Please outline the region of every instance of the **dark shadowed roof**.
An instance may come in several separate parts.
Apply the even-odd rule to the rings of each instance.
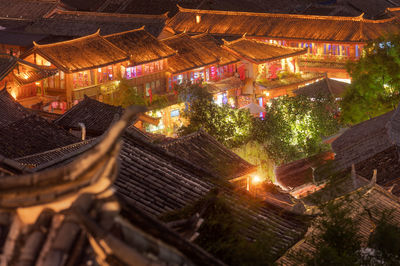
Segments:
[[[2,89],[1,91],[0,89],[0,128],[3,127],[7,126],[30,115],[31,115],[31,113],[21,105],[17,102],[14,99],[7,91],[6,89]]]
[[[52,0],[47,1],[35,0],[12,0],[12,3],[8,0],[0,0],[0,17],[18,18],[31,19],[35,19],[43,17],[50,14],[58,7],[60,7],[59,1]]]
[[[88,134],[95,135],[101,135],[109,128],[112,123],[121,117],[123,112],[123,108],[118,106],[114,106],[103,103],[85,96],[83,101],[74,106],[60,117],[54,121],[54,123],[66,129],[80,129],[79,123],[83,123],[85,126]]]
[[[227,36],[242,36],[244,33],[251,37],[255,36],[261,37],[308,40],[321,41],[355,42],[364,42],[370,40],[376,39],[391,32],[398,32],[400,27],[399,22],[396,17],[384,20],[368,20],[361,17],[335,17],[325,16],[303,15],[240,12],[222,11],[214,11],[180,8],[179,12],[167,22],[167,26],[177,32],[198,33],[207,32],[214,35]],[[200,22],[196,23],[196,16],[200,16]]]
[[[176,52],[164,43],[158,40],[142,28],[137,29],[125,32],[118,33],[110,35],[104,36],[104,38],[122,50],[126,52],[130,55],[130,60],[131,64],[136,65],[142,64],[170,57],[176,54]]]
[[[270,61],[291,57],[307,53],[306,49],[286,47],[255,40],[249,39],[245,37],[229,42],[225,41],[222,47],[245,59],[249,60],[256,63],[264,63]]]
[[[341,97],[349,84],[344,82],[339,81],[327,78],[324,78],[320,80],[305,86],[298,88],[292,92],[296,95],[302,95],[308,97],[315,98],[320,96],[324,97],[328,96],[332,96],[336,98]]]
[[[0,30],[0,43],[3,44],[13,45],[25,47],[32,47],[34,41],[37,42],[47,37],[47,35],[45,34],[39,34],[29,33],[18,31],[17,31]],[[1,23],[0,21],[0,25],[1,27]]]
[[[37,20],[30,26],[26,27],[26,31],[36,33],[48,34],[75,37],[88,35],[100,29],[102,34],[111,34],[136,29],[144,26],[147,31],[157,37],[165,25],[167,17],[164,15],[151,15],[129,14],[100,13],[96,12],[63,11],[57,11],[49,18],[45,18]]]
[[[195,165],[200,166],[217,178],[223,178],[227,180],[231,180],[252,173],[256,171],[256,166],[252,165],[224,146],[203,130],[200,130],[196,132],[161,145],[164,149],[178,157],[183,158]]]
[[[381,219],[383,211],[391,214],[391,220],[395,225],[400,224],[400,202],[398,198],[376,184],[368,184],[356,190],[346,194],[346,197],[339,197],[332,200],[337,203],[345,205],[351,211],[350,216],[359,222],[359,228],[358,232],[361,237],[362,244],[366,244],[370,235],[376,227],[376,223]],[[295,245],[283,256],[277,261],[279,265],[301,265],[301,263],[295,259],[299,256],[293,256],[292,252],[302,252],[302,254],[307,255],[311,254],[315,249],[312,239],[315,238],[319,231],[314,225],[308,231],[303,240],[302,240]]]
[[[396,129],[397,122],[399,114],[398,110],[396,110],[360,123],[348,129],[332,143],[332,148],[336,155],[335,160],[339,168],[345,168],[350,167],[353,163],[355,164],[375,155],[377,153],[385,150],[399,141],[398,135],[400,132],[398,128]]]
[[[99,31],[94,34],[79,38],[67,41],[43,45],[35,44],[33,49],[28,54],[35,52],[39,54],[58,68],[67,73],[77,72],[104,66],[128,60],[128,54],[109,42],[99,35]]]
[[[204,46],[212,50],[215,55],[220,59],[219,64],[221,66],[234,63],[240,61],[240,58],[229,52],[221,47],[222,43],[223,42],[220,42],[215,38],[209,34],[205,33],[203,33],[192,37]]]
[[[31,115],[11,123],[4,127],[0,128],[0,135],[2,140],[0,143],[0,150],[2,155],[9,158],[15,158],[29,155],[42,152],[64,146],[78,142],[79,139],[58,126],[53,124],[42,118],[35,115]]]
[[[313,176],[314,169],[324,164],[329,160],[333,160],[334,154],[329,151],[328,152],[324,152],[311,157],[299,160],[280,166],[275,169],[275,173],[276,179],[279,183],[281,185],[287,189],[293,189],[314,181]]]
[[[165,44],[172,48],[172,49],[177,50],[178,54],[168,59],[168,66],[170,70],[173,74],[180,73],[219,62],[219,58],[212,52],[212,50],[204,46],[198,41],[186,34],[182,33],[162,40]]]

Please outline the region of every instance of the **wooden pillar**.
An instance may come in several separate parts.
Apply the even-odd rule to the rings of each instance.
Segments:
[[[72,107],[73,97],[73,74],[71,73],[65,73],[66,90],[67,108],[68,109],[70,109]]]

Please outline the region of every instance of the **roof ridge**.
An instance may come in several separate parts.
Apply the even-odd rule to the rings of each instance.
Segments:
[[[251,38],[247,38],[245,33],[243,36],[239,38],[232,41],[226,41],[225,39],[221,39],[225,42],[224,43],[223,45],[228,45],[232,44],[245,40],[254,42],[259,43],[265,45],[282,48],[290,50],[300,51],[304,51],[308,49],[306,48],[301,48],[285,46],[277,44],[266,42],[259,40]]]
[[[141,31],[145,31],[147,34],[147,30],[146,32],[145,27],[144,25],[140,27],[139,28],[125,31],[121,32],[114,33],[106,35],[101,36],[104,38],[115,36],[121,35],[133,32]],[[150,32],[149,34],[151,35]]]
[[[254,16],[271,17],[300,18],[304,19],[327,20],[353,21],[359,21],[377,23],[387,22],[388,21],[393,20],[393,18],[384,19],[380,20],[372,20],[363,18],[364,13],[359,16],[354,17],[336,16],[330,16],[312,15],[294,14],[272,13],[260,13],[254,12],[232,11],[208,10],[194,9],[184,8],[178,5],[179,12],[189,12],[201,14],[209,14],[232,15],[241,15]]]
[[[97,37],[101,37],[100,34],[100,27],[95,33],[80,37],[69,40],[58,42],[47,44],[38,44],[34,41],[33,40],[34,48],[40,48],[53,47],[58,45],[65,44],[73,43],[88,39]]]
[[[117,13],[101,12],[81,11],[62,10],[58,10],[54,13],[61,14],[82,15],[86,15],[104,17],[116,17],[137,18],[147,18],[151,19],[158,18],[167,18],[168,12],[159,15],[147,14],[133,14]]]

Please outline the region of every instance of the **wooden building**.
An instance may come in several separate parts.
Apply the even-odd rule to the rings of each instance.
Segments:
[[[47,102],[51,102],[51,108],[62,113],[84,98],[84,95],[102,100],[106,97],[112,101],[114,95],[118,90],[119,81],[123,78],[128,79],[132,85],[137,85],[138,91],[145,92],[149,98],[152,89],[163,91],[162,83],[164,79],[163,73],[167,67],[164,59],[176,53],[170,48],[161,43],[142,28],[139,29],[102,37],[99,32],[83,37],[67,41],[44,45],[35,44],[33,48],[22,56],[27,60],[48,68],[59,70],[58,74],[41,82],[42,97],[47,97]],[[132,42],[136,43],[136,46],[132,47]]]
[[[14,98],[23,101],[23,99],[31,97],[38,95],[37,94],[38,83],[42,80],[54,75],[58,72],[56,70],[48,69],[7,54],[0,54],[0,86],[7,89]]]
[[[215,36],[224,37],[239,37],[245,34],[250,38],[254,38],[262,41],[279,44],[285,46],[301,48],[307,48],[308,52],[299,63],[300,70],[327,73],[329,77],[342,78],[349,78],[348,74],[345,69],[345,61],[350,60],[357,60],[361,55],[364,46],[367,42],[391,33],[399,33],[400,26],[398,18],[394,16],[387,19],[375,20],[364,19],[363,16],[353,17],[323,16],[241,12],[188,9],[179,7],[179,12],[167,22],[165,32],[196,34],[207,32]]]

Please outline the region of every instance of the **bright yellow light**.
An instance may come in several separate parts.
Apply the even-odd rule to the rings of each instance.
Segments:
[[[262,181],[260,177],[257,175],[252,177],[252,182],[253,184],[257,184],[261,182]]]
[[[39,86],[40,84],[40,82],[35,82],[35,85]]]
[[[17,94],[15,90],[13,90],[11,91],[11,95],[15,100],[17,98]]]
[[[269,92],[264,92],[264,93],[267,97],[271,95],[270,94]]]

